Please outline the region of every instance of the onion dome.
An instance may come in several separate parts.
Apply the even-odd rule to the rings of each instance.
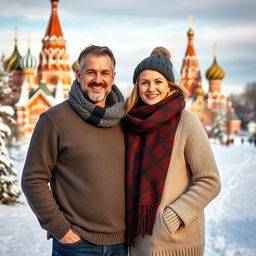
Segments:
[[[202,88],[202,83],[200,82],[199,81],[198,86],[195,91],[195,94],[198,96],[204,96],[205,93],[203,89]]]
[[[17,38],[15,38],[15,45],[14,50],[11,56],[5,60],[4,65],[5,69],[9,71],[20,70],[21,70],[20,63],[20,61],[22,57],[19,52],[18,50],[17,43]]]
[[[225,77],[225,73],[223,69],[218,65],[216,58],[216,56],[214,56],[214,60],[212,65],[211,66],[207,71],[206,74],[206,78],[209,80],[221,80]]]
[[[78,69],[78,60],[77,60],[73,63],[72,68],[75,73],[76,73]]]
[[[22,69],[29,68],[35,68],[37,64],[36,58],[33,56],[32,55],[30,51],[30,48],[28,48],[28,52],[27,52],[26,56],[23,57],[20,62],[20,65]]]
[[[190,28],[187,33],[188,36],[194,36],[194,32],[191,27]]]

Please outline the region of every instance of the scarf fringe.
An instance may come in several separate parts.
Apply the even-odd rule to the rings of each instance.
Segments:
[[[128,217],[127,229],[128,233],[128,245],[132,245],[135,246],[135,237],[136,237],[140,235],[143,237],[147,234],[152,236],[153,228],[155,221],[156,213],[159,205],[158,204],[146,203],[140,203],[136,213],[137,218]]]

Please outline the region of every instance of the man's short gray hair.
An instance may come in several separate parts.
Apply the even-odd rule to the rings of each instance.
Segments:
[[[109,56],[112,62],[112,68],[114,73],[116,62],[114,56],[112,52],[108,47],[104,46],[101,46],[91,45],[87,47],[80,53],[78,60],[78,68],[81,72],[84,66],[84,60],[88,54],[99,55],[105,56],[105,55]]]

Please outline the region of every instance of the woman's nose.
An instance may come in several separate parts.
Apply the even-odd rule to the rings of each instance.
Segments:
[[[155,89],[155,84],[152,82],[150,83],[149,84],[148,90],[150,91],[154,91]]]

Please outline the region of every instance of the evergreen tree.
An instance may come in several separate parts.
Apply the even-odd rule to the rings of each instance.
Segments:
[[[221,143],[219,144],[224,144],[224,138],[226,131],[226,111],[222,108],[220,103],[219,102],[217,108],[216,113],[216,117],[213,124],[211,132],[212,137],[216,139]]]
[[[11,106],[6,105],[11,96],[11,90],[9,87],[9,82],[10,78],[8,74],[3,69],[1,63],[0,64],[0,123],[0,203],[5,204],[12,204],[18,202],[18,198],[20,194],[20,190],[17,185],[17,178],[16,180],[17,175],[9,158],[7,149],[6,144],[8,139],[11,135],[11,128],[15,124],[15,120],[13,119],[14,111]]]

